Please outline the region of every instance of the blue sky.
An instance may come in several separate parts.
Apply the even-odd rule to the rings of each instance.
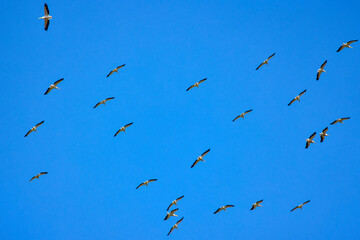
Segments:
[[[360,211],[356,204],[360,201],[359,172],[359,107],[360,43],[337,54],[336,49],[344,42],[360,38],[359,1],[348,1],[343,5],[338,1],[134,1],[47,1],[53,19],[47,32],[43,28],[43,1],[4,1],[0,10],[2,16],[0,46],[3,61],[0,65],[1,92],[0,96],[1,114],[0,223],[0,239],[11,239],[190,239],[354,239],[359,236],[358,218]],[[185,219],[170,236],[165,237],[170,228],[180,218],[163,221],[169,202],[182,195],[186,195],[179,203],[179,215]],[[329,127],[328,136],[322,144],[318,135],[315,143],[305,150],[305,140],[314,132],[319,132],[337,118],[349,116],[349,121]],[[189,169],[196,157],[210,147],[206,162]],[[64,76],[64,81],[48,95],[42,95],[50,84]],[[43,120],[44,124],[27,138],[23,137],[30,127]],[[275,56],[268,65],[255,72],[256,67],[275,51]],[[316,71],[327,58],[326,72],[316,81]],[[209,79],[199,87],[186,93],[186,88],[205,77]],[[213,215],[215,209],[226,204],[234,204],[235,208]],[[130,122],[135,122],[126,132],[113,137],[118,128]],[[99,101],[108,97],[116,97],[104,107],[91,108]],[[158,178],[157,182],[136,190],[138,184],[150,178]],[[251,203],[264,198],[263,208],[250,211]],[[233,124],[232,119],[249,108],[254,111]],[[28,184],[29,178],[42,171],[49,171],[47,175]],[[119,73],[105,77],[111,69],[122,64],[127,64]],[[306,88],[301,100],[288,107],[289,101]],[[310,199],[302,211],[289,212],[291,208]]]

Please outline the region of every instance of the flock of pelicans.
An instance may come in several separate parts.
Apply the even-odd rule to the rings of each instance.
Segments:
[[[178,201],[182,199],[185,196],[182,196],[172,201],[167,210],[164,220],[167,220],[171,217],[175,217],[179,216],[175,214],[180,208],[176,208],[170,211],[169,211],[173,205],[177,206]],[[53,17],[48,14],[50,13],[47,5],[45,2],[44,7],[45,16],[38,18],[45,20],[44,27],[47,32],[49,25],[51,18]],[[194,167],[201,161],[205,162],[204,157],[211,151],[208,149],[198,157],[195,161],[191,166],[192,169]],[[49,86],[49,87],[44,94],[45,95],[49,94],[53,89],[60,89],[56,86],[60,83],[65,79],[61,78]],[[316,80],[320,79],[321,74],[326,72],[324,69],[327,63],[327,59],[320,67],[317,71]],[[345,48],[353,48],[349,45],[357,41],[358,40],[353,40],[342,44],[338,49],[337,52],[339,52]],[[314,138],[316,135],[315,131],[306,141],[305,149],[307,149],[311,143],[315,143]],[[134,123],[132,122],[120,128],[114,135],[115,138],[120,132],[126,132],[126,128],[130,127]],[[216,214],[222,211],[227,211],[228,208],[234,207],[234,205],[225,205],[217,209],[213,214]],[[25,136],[26,137],[31,133],[35,131],[36,132],[38,127],[42,125],[45,121],[41,121],[41,122],[37,124],[28,131]],[[289,102],[288,106],[292,105],[296,101],[300,101],[300,97],[306,93],[306,90],[305,90]],[[330,136],[327,134],[328,128],[327,126],[320,134],[320,142],[323,142],[326,136]],[[106,102],[114,99],[114,97],[109,97],[97,103],[93,108],[96,108],[103,104],[105,105]],[[183,221],[184,217],[183,217],[175,223],[171,228],[167,235],[170,235],[173,230],[178,228],[179,223]],[[195,87],[199,87],[199,85],[207,80],[207,78],[205,78],[197,82],[185,90],[188,91]],[[275,56],[275,53],[270,56],[255,69],[258,70],[264,65],[268,65],[269,60]],[[157,179],[150,179],[138,185],[136,188],[137,189],[143,186],[148,186],[149,183],[157,181]],[[240,118],[244,119],[245,115],[251,113],[252,109],[242,113],[233,119],[233,122]],[[261,203],[264,201],[260,200],[252,204],[250,210],[254,210],[258,207],[262,207]],[[125,64],[117,67],[110,71],[110,73],[105,77],[108,77],[119,70],[125,66]],[[346,117],[337,119],[330,124],[333,125],[337,123],[343,123],[344,120],[350,119],[350,117]],[[297,209],[301,209],[306,204],[310,202],[310,199],[290,210],[291,212]],[[40,176],[49,173],[47,172],[41,172],[30,179],[30,182],[35,179],[39,179]]]

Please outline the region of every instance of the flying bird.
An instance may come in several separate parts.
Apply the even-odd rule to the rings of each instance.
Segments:
[[[291,210],[291,212],[297,209],[301,209],[302,211],[302,207],[306,204],[310,202],[310,200],[307,201],[297,206]]]
[[[184,196],[184,195],[180,197],[171,202],[171,203],[167,209],[168,212],[169,210],[170,209],[172,205],[176,205],[177,207],[177,202],[183,198]]]
[[[28,131],[24,137],[27,137],[30,133],[34,131],[37,132],[37,128],[45,122],[43,121],[37,124]]]
[[[226,211],[227,208],[234,207],[234,205],[224,205],[226,206],[222,206],[216,210],[213,214],[216,214],[223,210]]]
[[[352,40],[350,41],[346,42],[348,43],[344,43],[338,48],[337,52],[339,52],[345,48],[352,48],[350,45],[350,44],[358,41],[359,40]]]
[[[194,87],[199,87],[199,84],[207,80],[207,78],[205,78],[203,79],[198,82],[197,82],[193,85],[189,87],[186,91],[188,91]]]
[[[148,183],[157,181],[159,179],[152,179],[148,180],[142,183],[135,188],[137,189],[142,186],[146,185],[148,188]]]
[[[173,216],[175,217],[179,216],[174,213],[180,209],[178,208],[175,209],[170,212],[167,212],[166,217],[163,219],[166,220]]]
[[[300,98],[306,91],[306,89],[302,92],[292,100],[291,101],[288,105],[289,106],[297,100],[300,102]]]
[[[64,80],[64,78],[62,78],[58,80],[49,86],[49,87],[44,94],[45,95],[46,95],[53,89],[59,89],[61,88],[57,87],[58,84]]]
[[[319,80],[320,76],[322,72],[326,72],[324,69],[325,65],[327,64],[327,60],[321,65],[320,69],[317,70],[317,76],[316,80]]]
[[[336,120],[331,123],[331,125],[333,125],[337,123],[342,123],[343,125],[343,121],[346,120],[350,119],[350,117],[345,117],[347,118],[341,118]]]
[[[320,142],[323,142],[326,136],[330,136],[326,133],[328,131],[328,127],[327,127],[324,129],[323,130],[320,134],[320,140],[321,138]]]
[[[111,97],[107,98],[97,103],[93,108],[95,108],[99,106],[100,104],[104,104],[104,106],[106,102],[115,98],[116,97]]]
[[[128,124],[127,124],[119,129],[115,134],[114,137],[115,137],[122,131],[126,132],[126,128],[132,125],[134,123],[132,122]]]
[[[167,235],[169,236],[170,234],[175,228],[178,229],[178,225],[184,218],[183,216],[179,221],[175,222],[177,223],[172,226],[174,227],[172,227]]]
[[[306,144],[305,148],[307,149],[310,145],[311,143],[315,143],[313,140],[314,136],[315,138],[316,132],[315,132],[307,139],[306,140]]]
[[[206,162],[205,161],[203,158],[208,152],[209,154],[210,149],[209,149],[207,150],[203,153],[203,154],[198,157],[192,165],[191,168],[192,168],[200,161]]]
[[[263,200],[260,200],[258,201],[253,204],[252,205],[252,206],[250,210],[253,210],[257,207],[263,207],[261,206],[263,205],[259,204],[263,202]]]
[[[30,182],[35,179],[37,178],[38,180],[40,176],[43,175],[48,174],[48,172],[42,172],[32,177],[29,182]]]
[[[268,61],[276,54],[274,53],[270,56],[255,69],[257,70],[265,64],[268,66]]]
[[[117,67],[112,70],[106,77],[108,77],[114,73],[114,72],[118,72],[119,69],[125,66],[125,64],[122,65]]]
[[[236,118],[232,120],[233,122],[237,120],[238,118],[242,117],[244,120],[244,116],[252,111],[253,109],[246,111],[243,113],[242,113],[236,117]]]
[[[50,20],[51,18],[52,20],[52,16],[49,15],[50,12],[49,11],[48,6],[45,2],[44,6],[44,10],[45,14],[44,16],[39,18],[39,19],[43,19],[45,20],[44,24],[44,28],[46,32],[47,31],[49,26]]]

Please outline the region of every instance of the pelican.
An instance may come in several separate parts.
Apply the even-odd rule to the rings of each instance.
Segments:
[[[115,98],[116,97],[111,97],[107,98],[97,103],[93,108],[95,108],[99,106],[100,104],[104,104],[104,106],[106,102]]]
[[[142,186],[146,185],[148,188],[148,183],[157,181],[159,179],[152,179],[148,180],[142,183],[135,188],[137,189]]]
[[[258,201],[253,204],[252,205],[251,209],[249,210],[253,210],[257,207],[263,207],[260,203],[264,202],[262,201],[264,200],[260,200]]]
[[[58,84],[64,80],[64,78],[62,78],[58,80],[49,86],[49,87],[44,94],[45,95],[46,95],[53,89],[59,89],[61,88],[57,87]]]
[[[175,217],[179,216],[174,213],[180,209],[178,208],[175,209],[170,212],[167,212],[167,214],[165,218],[163,219],[166,220],[173,216]]]
[[[224,205],[226,206],[222,206],[216,210],[213,214],[216,214],[223,210],[226,211],[227,208],[234,207],[234,205]]]
[[[306,140],[306,144],[305,148],[307,149],[310,145],[311,143],[315,143],[313,140],[314,136],[315,138],[316,132],[315,132],[307,139]]]
[[[208,152],[209,154],[210,149],[209,149],[207,150],[203,153],[203,154],[198,157],[192,165],[191,168],[192,168],[200,161],[206,162],[205,161],[203,158]]]
[[[350,45],[350,44],[358,41],[359,40],[353,40],[349,41],[346,43],[344,43],[339,47],[340,48],[336,51],[339,52],[345,48],[352,48]]]
[[[244,116],[252,111],[253,109],[246,111],[243,113],[242,113],[236,117],[236,118],[232,120],[233,122],[237,120],[238,118],[242,117],[244,120]]]
[[[128,124],[127,124],[119,129],[115,134],[114,137],[115,137],[122,131],[126,132],[125,129],[133,124],[133,122],[132,122]]]
[[[306,91],[306,89],[302,92],[292,100],[291,101],[288,105],[289,106],[297,100],[300,102],[300,98]]]
[[[177,207],[177,202],[183,198],[184,196],[184,195],[180,197],[171,202],[171,203],[167,209],[168,212],[169,210],[170,209],[172,205],[176,205]]]
[[[255,69],[257,70],[265,64],[268,66],[268,61],[276,54],[274,53],[270,56]]]
[[[117,67],[112,70],[106,77],[108,77],[114,73],[115,72],[119,73],[118,72],[118,70],[126,65],[124,64],[122,65]]]
[[[350,119],[350,117],[345,117],[347,118],[341,118],[336,120],[331,123],[331,125],[333,125],[337,123],[342,123],[343,125],[343,121],[346,120]]]
[[[44,27],[45,31],[47,31],[49,26],[50,20],[51,18],[52,20],[52,16],[49,15],[49,11],[48,6],[45,2],[44,6],[44,10],[45,14],[44,16],[39,18],[39,19],[43,19],[45,20]]]
[[[317,76],[316,80],[319,80],[320,76],[322,72],[326,72],[324,69],[325,65],[327,64],[327,60],[321,65],[320,69],[317,70]]]
[[[37,178],[38,180],[40,176],[43,175],[48,174],[48,172],[42,172],[32,177],[29,182],[30,182],[35,179]]]
[[[43,121],[37,124],[28,131],[24,137],[27,137],[30,133],[34,131],[37,132],[37,128],[45,122]]]
[[[178,229],[178,225],[184,218],[183,216],[179,221],[175,222],[177,223],[172,226],[174,227],[172,227],[167,235],[169,236],[170,234],[175,228]]]
[[[207,78],[205,78],[203,79],[198,82],[197,82],[193,85],[189,87],[186,91],[188,91],[194,87],[199,87],[199,84],[207,80]]]
[[[323,142],[326,136],[330,136],[326,133],[328,131],[328,127],[326,127],[320,134],[320,140],[321,138],[320,142]]]
[[[310,202],[310,200],[307,201],[297,206],[291,210],[291,212],[297,209],[301,209],[302,211],[302,207],[306,204]]]

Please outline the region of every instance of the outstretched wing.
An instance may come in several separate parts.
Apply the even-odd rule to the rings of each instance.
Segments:
[[[207,80],[207,78],[205,78],[203,79],[198,82],[199,84]]]
[[[49,88],[48,88],[44,94],[45,95],[46,95],[53,89]]]
[[[349,117],[345,117],[347,118],[341,118],[341,120],[347,120],[351,118]]]
[[[314,136],[315,138],[316,133],[315,131],[309,138],[309,139],[313,140]]]
[[[327,63],[327,59],[321,66],[320,68],[323,69]]]
[[[35,176],[31,178],[29,182],[30,182],[36,178],[36,176]]]
[[[297,101],[295,99],[291,100],[291,102],[287,105],[290,106],[293,102]]]
[[[180,197],[175,200],[177,201],[181,200],[184,196],[184,195]]]
[[[238,115],[234,120],[233,118],[233,122],[237,120],[239,118],[240,118],[241,115]]]
[[[125,125],[124,128],[126,128],[132,125],[134,123],[132,122],[130,123]]]
[[[275,57],[275,53],[274,53],[270,56],[269,56],[267,60],[271,59],[274,55]]]
[[[245,110],[244,115],[249,113],[254,109],[251,109],[246,111]]]
[[[45,17],[44,21],[45,19],[44,26],[45,31],[47,31],[50,23],[50,20],[46,18]]]
[[[319,79],[321,75],[321,72],[317,72],[317,75],[316,80],[320,80]]]
[[[118,70],[126,65],[124,64],[122,65],[117,67],[116,70]]]
[[[148,180],[148,182],[154,182],[158,180],[159,179],[152,179]]]
[[[174,205],[172,202],[167,209],[168,212],[169,210],[170,209],[172,205]]]
[[[206,150],[201,156],[203,157],[208,153],[210,152],[210,149]]]
[[[178,223],[179,225],[180,221],[181,223],[184,218],[183,216],[181,219],[176,222],[177,225]]]
[[[263,62],[255,69],[257,70],[265,64],[265,62]]]
[[[234,207],[234,205],[226,205],[225,208]]]
[[[106,99],[104,100],[107,101],[114,99],[116,97],[110,97]]]
[[[55,82],[54,83],[55,86],[57,86],[57,84],[58,84],[64,80],[64,78],[62,78],[60,79]]]
[[[108,77],[116,71],[112,70],[106,77]]]
[[[304,91],[299,94],[299,98],[300,97],[306,92],[306,88]]]
[[[177,208],[173,210],[169,213],[173,214],[180,209],[178,208]]]
[[[28,131],[24,137],[27,137],[33,130],[32,129]]]
[[[219,208],[212,214],[216,214],[221,211],[221,208]]]
[[[44,123],[44,121],[41,121],[41,122],[35,125],[35,127],[38,127]]]
[[[258,201],[257,200],[256,204],[262,203],[263,201],[263,199]]]
[[[41,172],[40,175],[44,175],[49,173],[48,172]]]
[[[173,226],[170,230],[168,234],[166,235],[170,235],[171,233],[175,227]]]
[[[44,10],[45,16],[49,15],[50,12],[49,11],[48,6],[45,2],[44,6]]]
[[[98,102],[93,108],[94,108],[98,107],[101,103],[102,102]]]
[[[337,123],[339,121],[337,120],[336,120],[331,123],[329,124],[333,125]]]
[[[137,189],[142,186],[146,184],[144,183],[139,184],[136,188]]]
[[[310,202],[310,200],[307,201],[302,204],[303,205],[304,205]]]
[[[186,91],[188,91],[194,87],[196,86],[194,85],[190,86]]]
[[[114,135],[115,138],[121,131],[121,129],[119,129]]]
[[[350,44],[358,41],[359,40],[350,40],[352,41],[348,41],[347,44],[350,45]]]
[[[336,52],[339,52],[345,48],[343,47],[345,46],[341,45]]]
[[[299,206],[297,206],[291,210],[291,212],[299,208]]]
[[[198,159],[192,164],[191,168],[192,168],[200,161]]]
[[[256,208],[255,205],[256,204],[253,204],[250,210],[254,210]]]

